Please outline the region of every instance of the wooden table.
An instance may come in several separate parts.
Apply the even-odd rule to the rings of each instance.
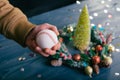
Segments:
[[[18,44],[11,40],[6,39],[6,38],[1,35],[0,36],[0,80],[120,80],[120,74],[119,76],[120,70],[120,55],[119,51],[113,53],[113,64],[108,68],[107,69],[105,68],[100,69],[100,73],[99,75],[93,74],[93,78],[88,77],[90,76],[85,75],[83,71],[79,71],[63,65],[64,66],[57,67],[53,67],[48,63],[48,59],[43,57],[40,55],[36,55],[31,51],[27,48],[24,48],[22,47]],[[120,21],[120,0],[113,1],[109,0],[104,1],[104,0],[87,0],[83,1],[79,4],[73,4],[51,11],[38,15],[34,16],[28,19],[31,21],[31,22],[36,24],[49,23],[57,26],[59,30],[60,29],[69,24],[76,23],[77,23],[78,18],[81,10],[84,5],[87,4],[88,6],[90,16],[91,24],[92,25],[96,25],[103,26],[106,30],[105,32],[109,33],[113,33],[113,36],[114,38],[119,37],[119,33],[120,33],[119,29]],[[120,39],[118,38],[113,40],[112,44],[119,50],[120,46]],[[71,50],[68,46],[69,51],[74,54],[74,50]],[[21,58],[26,60],[19,61]]]

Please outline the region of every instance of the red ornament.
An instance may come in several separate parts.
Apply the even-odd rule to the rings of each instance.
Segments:
[[[102,51],[102,49],[103,49],[101,45],[97,45],[96,48],[97,51]]]
[[[73,60],[78,61],[80,61],[81,58],[80,54],[75,54],[72,56]]]
[[[71,59],[72,57],[70,53],[67,57],[69,58],[67,59]]]
[[[103,41],[102,44],[105,45],[106,43],[107,42]]]
[[[65,54],[61,52],[60,55],[60,57],[64,57],[65,55]]]
[[[99,64],[100,62],[100,57],[98,56],[93,56],[92,59],[93,64]]]

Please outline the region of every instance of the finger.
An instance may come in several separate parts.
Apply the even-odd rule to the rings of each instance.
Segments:
[[[50,56],[49,55],[44,53],[41,48],[37,45],[35,41],[32,41],[31,46],[31,50],[32,50],[36,53],[38,53],[46,57]]]
[[[57,50],[59,50],[61,46],[61,43],[59,41],[57,45],[57,47],[58,45]]]
[[[31,41],[30,45],[31,43],[30,47],[34,49],[33,50],[37,51],[36,50],[36,46],[37,48],[38,46],[35,40]]]
[[[43,51],[46,51],[44,52],[50,55],[53,55],[57,52],[54,50],[52,50],[48,48],[47,48]]]
[[[49,54],[50,50],[49,48],[45,48],[44,51],[45,53]]]
[[[52,47],[52,50],[57,50],[57,43],[56,45]]]
[[[49,29],[55,32],[57,36],[58,34],[59,36],[59,33],[56,27],[57,26],[51,26]]]
[[[44,29],[49,29],[55,32],[57,36],[58,34],[59,36],[59,33],[56,26],[46,23],[43,25],[45,25]]]
[[[52,50],[59,50],[61,46],[60,42],[58,42],[54,47],[53,45]]]
[[[37,47],[36,48],[37,53],[41,54],[42,56],[47,57],[49,56],[49,54],[44,53],[41,48]]]
[[[37,46],[34,41],[35,40],[31,41],[27,44],[27,45],[29,49],[35,52],[37,52],[35,49]]]
[[[50,50],[49,53],[51,55],[55,55],[56,53],[56,51],[54,50]]]

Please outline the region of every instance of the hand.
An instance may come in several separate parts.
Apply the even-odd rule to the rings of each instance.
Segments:
[[[28,48],[35,52],[40,54],[46,57],[48,57],[50,55],[54,55],[56,52],[56,50],[59,50],[61,45],[60,46],[60,42],[59,42],[54,46],[50,49],[49,48],[43,49],[40,48],[37,44],[35,38],[36,40],[36,36],[38,32],[45,29],[49,29],[55,32],[57,36],[58,34],[59,36],[59,33],[56,27],[56,26],[50,24],[44,23],[46,24],[39,25],[34,28],[29,34],[26,39],[26,40],[25,44],[29,47]]]

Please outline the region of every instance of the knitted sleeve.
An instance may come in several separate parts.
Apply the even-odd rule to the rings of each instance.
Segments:
[[[35,25],[31,23],[26,19],[28,18],[24,15],[25,14],[21,12],[21,10],[11,5],[8,1],[9,0],[0,0],[0,33],[7,37],[7,38],[15,40],[17,42],[23,46],[25,46],[25,43],[24,45],[26,37],[29,33],[35,26]]]

